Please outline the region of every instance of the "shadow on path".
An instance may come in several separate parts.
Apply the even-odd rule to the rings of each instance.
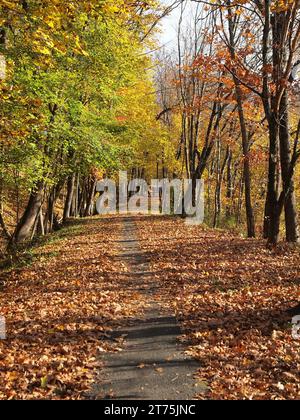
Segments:
[[[124,238],[117,243],[120,249],[119,259],[127,264],[129,269],[128,276],[132,276],[130,285],[126,282],[123,287],[128,287],[129,293],[136,288],[146,294],[149,305],[145,310],[143,318],[132,320],[112,334],[112,340],[124,340],[124,348],[122,352],[105,354],[104,359],[105,367],[99,374],[99,382],[94,386],[93,394],[99,399],[106,399],[121,400],[125,399],[148,400],[193,400],[196,394],[206,390],[198,388],[194,376],[200,365],[184,353],[185,347],[179,343],[178,338],[181,332],[174,315],[163,313],[159,300],[159,294],[154,280],[149,275],[151,271],[138,243],[135,225],[133,218],[124,218]]]

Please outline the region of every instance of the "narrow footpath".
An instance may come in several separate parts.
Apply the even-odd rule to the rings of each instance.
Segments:
[[[139,246],[134,218],[124,218],[123,238],[117,243],[120,251],[118,257],[122,262],[126,261],[128,271],[124,276],[124,286],[130,294],[142,293],[147,295],[148,308],[146,307],[142,318],[133,320],[125,326],[115,331],[112,338],[115,339],[124,338],[124,350],[116,353],[109,353],[104,356],[105,367],[101,372],[102,381],[97,386],[98,395],[102,395],[104,399],[120,400],[125,399],[152,400],[193,400],[199,389],[196,388],[196,383],[194,376],[199,367],[198,363],[185,354],[185,349],[178,341],[181,332],[174,315],[166,312],[159,300],[159,294],[146,258]]]

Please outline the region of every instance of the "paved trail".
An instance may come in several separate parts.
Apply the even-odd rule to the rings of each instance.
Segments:
[[[122,352],[107,354],[104,359],[105,369],[99,374],[103,381],[97,385],[98,393],[102,398],[120,400],[124,399],[151,400],[192,400],[201,390],[196,387],[194,375],[199,367],[198,363],[184,354],[184,348],[179,344],[177,339],[181,332],[174,315],[163,312],[158,298],[157,287],[149,269],[148,264],[138,243],[134,218],[124,218],[124,238],[119,241],[120,252],[119,257],[121,261],[126,261],[129,268],[129,281],[124,283],[124,287],[131,293],[140,292],[148,295],[147,300],[150,304],[146,310],[143,318],[134,320],[121,329],[115,331],[114,338],[125,337],[125,347]]]

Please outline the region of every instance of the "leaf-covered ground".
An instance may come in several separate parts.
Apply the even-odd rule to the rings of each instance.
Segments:
[[[119,218],[89,220],[57,233],[44,245],[32,250],[33,264],[1,274],[2,283],[6,284],[0,291],[0,315],[5,316],[7,323],[7,340],[0,340],[0,399],[16,398],[21,399],[77,399],[85,397],[101,365],[101,354],[106,351],[117,351],[120,344],[108,339],[110,331],[129,317],[135,316],[144,304],[138,295],[134,301],[119,284],[124,281],[125,265],[116,258],[117,250],[116,242],[120,237],[121,224]]]
[[[169,309],[175,309],[182,324],[185,334],[182,338],[188,350],[200,363],[198,380],[210,390],[198,398],[219,399],[300,399],[300,342],[292,339],[290,320],[284,311],[299,302],[299,250],[280,247],[275,251],[267,250],[263,241],[248,240],[223,232],[185,225],[181,219],[158,217],[137,217],[136,221],[142,248],[153,272],[151,283],[155,280],[160,287],[153,298]],[[102,354],[108,351],[119,351],[123,343],[109,339],[112,330],[141,314],[147,305],[145,294],[139,294],[128,282],[128,268],[118,255],[118,242],[122,237],[122,218],[99,218],[82,221],[51,236],[47,242],[31,250],[31,263],[0,275],[0,315],[6,316],[8,338],[0,342],[0,399],[80,399],[89,398],[92,385],[101,378]]]
[[[199,379],[208,385],[210,391],[205,395],[198,398],[223,399],[300,399],[300,342],[292,339],[290,319],[284,311],[300,301],[299,284],[300,280],[299,259],[299,250],[280,247],[275,251],[266,250],[265,242],[256,240],[246,240],[223,232],[188,226],[181,219],[163,218],[142,218],[138,224],[141,243],[150,261],[157,280],[161,285],[166,304],[175,307],[186,333],[183,339],[189,346],[189,351],[200,361]]]

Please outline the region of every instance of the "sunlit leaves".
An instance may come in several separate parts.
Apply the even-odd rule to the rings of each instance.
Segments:
[[[125,265],[114,259],[117,251],[112,244],[120,238],[121,223],[110,225],[97,219],[88,228],[75,227],[64,230],[53,237],[51,241],[32,251],[32,265],[4,274],[7,285],[5,292],[0,294],[0,314],[6,316],[9,326],[8,341],[0,340],[0,399],[84,399],[91,390],[93,382],[97,381],[97,374],[102,367],[102,357],[104,352],[120,350],[122,342],[108,340],[112,329],[117,328],[126,319],[139,315],[146,304],[137,292],[130,296],[123,290]]]
[[[182,340],[189,349],[188,353],[199,361],[198,379],[207,384],[207,393],[197,396],[201,399],[236,400],[297,399],[299,395],[299,342],[292,339],[290,319],[284,311],[299,300],[299,289],[297,277],[299,254],[298,249],[284,248],[273,253],[266,249],[263,241],[246,240],[225,231],[213,231],[204,226],[196,228],[187,227],[182,221],[158,218],[138,222],[139,233],[143,251],[151,253],[151,267],[155,276],[155,281],[159,282],[160,298],[166,305],[175,309],[185,331],[185,335]]]
[[[124,149],[124,140],[132,136],[133,145],[144,130],[141,117],[138,128],[134,120],[121,129],[116,118],[123,108],[132,106],[131,92],[134,92],[137,102],[142,101],[146,94],[143,89],[153,90],[149,79],[140,92],[133,87],[150,63],[146,60],[139,57],[144,45],[139,45],[140,27],[138,31],[133,30],[132,23],[138,22],[139,26],[144,19],[136,15],[137,9],[135,5],[121,1],[115,2],[83,1],[76,7],[71,2],[46,1],[40,9],[38,1],[27,1],[24,9],[16,1],[15,6],[8,8],[1,2],[5,15],[5,24],[15,28],[14,33],[7,29],[7,44],[2,54],[8,61],[7,83],[3,88],[2,100],[4,101],[1,138],[9,146],[5,150],[6,155],[12,154],[17,165],[24,161],[28,165],[25,170],[18,165],[19,172],[26,178],[28,185],[34,185],[38,176],[43,177],[47,185],[51,185],[75,169],[86,175],[94,168],[116,171],[133,157],[128,155],[134,152],[127,145]],[[146,114],[152,112],[147,124],[152,127],[155,120],[154,97],[148,95],[149,101],[143,105]],[[147,14],[148,24],[150,24],[150,5],[138,4],[141,15],[144,7],[148,10]],[[37,159],[24,159],[24,156],[32,156],[31,152],[33,144],[37,149]],[[54,117],[49,110],[54,104],[57,109]],[[123,88],[128,90],[125,96],[120,92]],[[8,165],[7,169],[8,175],[13,167]],[[11,123],[10,115],[16,115]],[[140,110],[135,109],[136,116]]]

